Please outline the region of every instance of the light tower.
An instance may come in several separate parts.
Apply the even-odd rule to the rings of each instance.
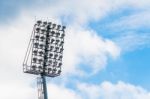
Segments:
[[[24,60],[23,65],[23,72],[26,73],[38,75],[40,75],[41,76],[37,78],[38,92],[38,99],[48,99],[47,92],[46,80],[46,76],[49,77],[55,77],[60,75],[61,74],[61,70],[63,54],[63,48],[65,32],[65,26],[57,25],[51,22],[44,21],[38,20],[35,24],[33,28],[33,29],[30,40]]]

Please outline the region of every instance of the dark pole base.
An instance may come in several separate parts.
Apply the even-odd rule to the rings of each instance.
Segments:
[[[44,99],[48,99],[47,90],[46,81],[46,77],[43,75],[41,75],[42,80],[43,84],[42,83],[43,87],[43,91]]]

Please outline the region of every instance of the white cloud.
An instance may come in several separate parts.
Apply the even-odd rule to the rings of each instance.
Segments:
[[[116,84],[113,84],[109,82],[106,81],[104,82],[103,83],[99,85],[85,84],[78,84],[78,87],[82,94],[83,99],[149,99],[150,97],[150,92],[149,92],[142,88],[138,86],[130,85],[132,84],[125,83],[121,81]]]
[[[121,48],[122,52],[131,51],[138,49],[140,49],[144,47],[149,47],[150,41],[150,36],[149,38],[150,33],[149,33],[148,29],[150,25],[149,19],[150,17],[149,10],[145,10],[143,11],[142,11],[138,13],[129,15],[130,16],[124,16],[108,25],[107,29],[108,28],[111,29],[114,33],[112,34],[116,35],[116,38],[114,38],[119,47]]]
[[[100,70],[106,66],[107,62],[108,55],[114,58],[115,58],[120,54],[120,50],[114,42],[110,40],[101,38],[101,37],[97,35],[97,33],[91,30],[86,30],[78,28],[69,28],[68,32],[66,36],[65,48],[64,59],[64,66],[69,66],[67,67],[73,66],[70,68],[65,68],[70,70],[64,70],[67,72],[71,72],[79,74],[78,70],[82,71],[81,72],[82,73],[86,73],[89,75],[95,73],[96,73]],[[78,66],[82,66],[79,64],[86,64],[87,68],[92,68],[91,69],[91,73],[88,72],[84,70],[86,67],[82,70],[81,69],[80,67],[76,67]]]
[[[116,20],[110,24],[109,24],[107,28],[111,29],[116,32],[117,31],[130,31],[142,28],[148,28],[150,25],[149,17],[150,19],[150,13],[149,15],[150,10],[143,10],[145,11],[140,11],[137,13],[132,14],[127,16],[125,15],[122,17]]]
[[[62,86],[53,84],[49,84],[48,87],[49,91],[48,89],[48,98],[51,99],[82,99],[79,94],[78,95],[75,91],[68,88],[66,88]]]
[[[30,85],[33,79],[33,76],[30,76],[26,74],[23,74],[22,65],[23,60],[25,51],[27,46],[26,44],[30,34],[28,35],[31,31],[29,30],[33,28],[32,27],[29,22],[27,18],[26,21],[18,19],[16,22],[12,21],[13,23],[3,26],[0,27],[0,67],[0,79],[1,77],[0,84],[0,98],[3,99],[12,99],[10,98],[17,99],[32,99],[36,97],[36,90]],[[28,28],[30,29],[26,29],[27,27]],[[24,28],[25,26],[26,28]]]
[[[145,48],[146,47],[150,47],[149,44],[150,46],[150,33],[141,33],[137,34],[133,32],[131,32],[121,35],[121,37],[117,38],[116,41],[118,43],[118,47],[119,46],[122,48],[123,52],[129,51],[133,51],[137,49],[142,49],[144,47]]]
[[[20,81],[8,81],[10,82],[0,83],[0,94],[1,92],[0,97],[2,99],[13,99],[11,98],[16,99],[36,99],[37,97],[37,90],[36,90],[29,86],[24,84],[20,83]]]

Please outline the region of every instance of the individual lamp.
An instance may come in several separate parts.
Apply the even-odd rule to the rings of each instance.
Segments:
[[[32,65],[34,66],[31,66],[31,70],[34,71],[36,70],[36,65]]]
[[[33,54],[36,55],[37,55],[38,51],[37,50],[33,50]]]
[[[55,43],[57,46],[60,41],[58,38]]]
[[[63,32],[61,35],[61,38],[64,38],[65,34]]]
[[[44,54],[44,52],[43,51],[39,51],[39,56],[43,56]]]
[[[57,63],[57,61],[54,61],[53,63],[53,67],[56,67]]]
[[[40,39],[42,42],[46,39],[45,38],[44,36],[41,36]]]
[[[61,47],[64,43],[64,41],[61,41],[60,44]]]
[[[52,52],[51,54],[50,52],[49,57],[52,58],[53,56]]]
[[[63,48],[61,48],[60,51],[61,54],[63,52]]]
[[[54,57],[54,59],[57,59],[58,55],[59,54],[55,54]]]
[[[52,74],[55,74],[56,73],[56,69],[55,67],[52,71]]]
[[[62,30],[63,32],[66,28],[64,25],[62,28]]]
[[[52,31],[51,34],[51,36],[54,36],[55,32],[56,31]]]
[[[36,63],[37,62],[37,58],[34,57],[33,59],[33,63]]]
[[[62,25],[57,25],[57,30],[60,30],[61,26]]]
[[[56,24],[52,24],[52,25],[53,30],[56,26]]]
[[[39,33],[40,32],[40,28],[38,28],[40,27],[36,28],[36,33]]]
[[[56,32],[56,36],[57,38],[61,35],[60,34],[59,32]]]
[[[38,27],[42,22],[41,20],[38,20],[37,23]]]
[[[35,38],[38,42],[40,36],[38,34],[37,36],[36,34]]]
[[[58,67],[61,67],[62,65],[62,63],[60,63],[59,62]]]
[[[62,60],[62,57],[64,56],[60,55],[58,59],[58,60]]]
[[[44,20],[43,25],[46,26],[47,24],[46,20],[45,22]]]
[[[50,46],[50,51],[53,51],[54,47],[55,46]]]
[[[42,49],[44,48],[44,44],[40,44],[39,46],[41,50]]]
[[[61,72],[61,70],[58,70],[58,74],[62,73]]]
[[[51,40],[51,44],[56,40],[52,38]]]
[[[39,43],[35,42],[37,43],[34,43],[34,47],[37,48],[38,48]]]
[[[38,61],[40,65],[41,64],[43,63],[43,59],[39,59]]]

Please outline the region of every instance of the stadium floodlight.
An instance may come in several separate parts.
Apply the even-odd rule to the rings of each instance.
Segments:
[[[36,75],[40,75],[40,78],[38,78],[38,83],[40,84],[44,87],[40,88],[39,99],[47,99],[46,81],[45,76],[50,77],[55,77],[60,75],[61,74],[61,70],[63,54],[63,48],[65,32],[65,26],[57,25],[55,23],[44,21],[38,20],[35,24],[33,30],[28,47],[25,57],[23,65],[23,71],[26,73],[34,74]]]

